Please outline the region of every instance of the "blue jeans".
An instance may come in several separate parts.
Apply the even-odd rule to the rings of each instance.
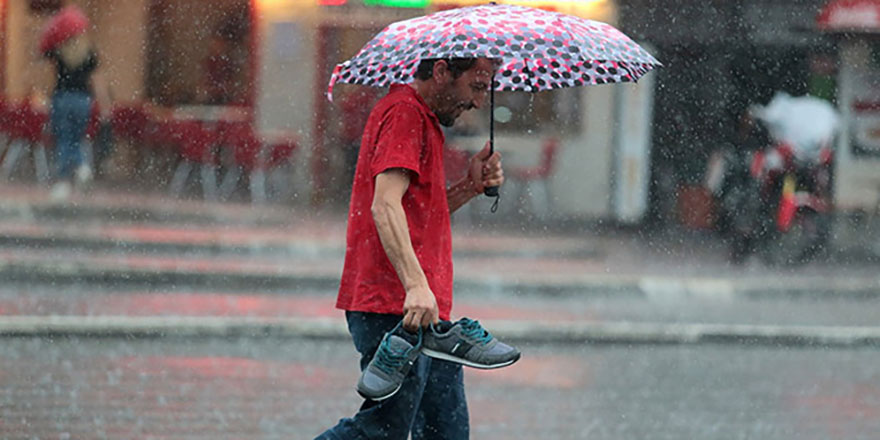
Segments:
[[[80,145],[85,133],[90,116],[92,99],[89,94],[82,92],[61,91],[53,94],[51,103],[50,116],[51,129],[55,140],[57,176],[60,180],[70,179],[75,169],[83,163],[83,155]]]
[[[315,440],[336,440],[375,439],[406,440],[411,432],[413,440],[460,440],[469,438],[469,419],[464,391],[463,374],[461,365],[420,355],[397,393],[388,399],[378,402],[366,400],[354,417],[341,419],[337,425],[318,436]],[[356,349],[361,355],[360,366],[362,370],[366,368],[385,334],[400,322],[403,316],[355,312],[346,312],[348,327]]]

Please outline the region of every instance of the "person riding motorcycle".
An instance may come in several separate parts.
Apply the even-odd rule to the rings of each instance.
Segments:
[[[793,97],[784,93],[777,93],[767,106],[753,105],[748,108],[742,119],[736,146],[725,158],[726,167],[724,181],[720,189],[720,227],[730,242],[732,262],[741,263],[753,252],[760,250],[766,261],[772,264],[795,264],[810,260],[826,243],[830,229],[831,189],[831,163],[833,156],[833,143],[839,124],[839,118],[835,109],[825,101],[811,96]]]

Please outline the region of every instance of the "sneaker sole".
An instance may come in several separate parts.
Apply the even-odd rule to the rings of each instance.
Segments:
[[[422,347],[422,353],[429,357],[448,361],[457,363],[474,368],[487,370],[500,368],[508,366],[519,360],[521,354],[517,354],[515,358],[501,363],[493,364],[479,364],[469,360],[453,356],[447,353],[432,350]]]
[[[364,393],[357,387],[357,392],[362,398],[366,399],[379,402],[387,399],[391,397],[397,393],[402,386],[402,382],[398,387],[388,394],[383,396],[373,397],[369,396]]]

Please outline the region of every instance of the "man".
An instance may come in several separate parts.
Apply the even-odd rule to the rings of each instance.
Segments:
[[[488,144],[470,159],[465,177],[446,188],[443,161],[444,137],[439,125],[451,126],[464,111],[480,107],[486,101],[496,65],[490,59],[475,59],[423,60],[418,67],[413,85],[396,85],[372,110],[365,128],[354,181],[348,221],[347,248],[337,307],[346,311],[346,317],[356,348],[361,355],[361,370],[366,369],[387,333],[401,324],[411,334],[421,334],[420,329],[449,318],[452,304],[452,260],[450,214],[491,186],[500,186],[504,181],[499,152],[489,155]],[[318,439],[407,439],[411,432],[413,440],[434,439],[467,439],[470,433],[461,365],[416,354],[411,369],[392,396],[379,401],[367,400],[353,418],[343,419],[334,427],[320,435]]]

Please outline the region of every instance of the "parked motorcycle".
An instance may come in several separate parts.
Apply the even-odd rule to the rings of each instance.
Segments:
[[[780,93],[768,106],[751,108],[749,115],[769,130],[768,142],[765,147],[754,147],[755,137],[751,137],[751,145],[740,145],[727,150],[710,165],[710,180],[715,180],[714,187],[718,200],[718,228],[729,242],[731,259],[734,263],[742,263],[755,252],[767,263],[773,265],[794,265],[806,263],[824,250],[828,243],[832,222],[832,184],[833,142],[837,126],[837,115],[829,103],[810,97],[793,98]]]
[[[775,265],[787,265],[802,264],[811,260],[827,247],[832,221],[831,175],[833,154],[831,149],[827,147],[822,148],[822,156],[818,162],[803,163],[796,160],[787,143],[776,146],[766,154],[770,155],[777,154],[782,156],[782,167],[765,168],[762,174],[759,170],[756,179],[762,183],[761,192],[764,222],[771,225],[761,231],[763,235],[760,240],[762,256],[766,262]],[[756,154],[753,169],[760,170],[762,161],[766,160],[765,154]]]

